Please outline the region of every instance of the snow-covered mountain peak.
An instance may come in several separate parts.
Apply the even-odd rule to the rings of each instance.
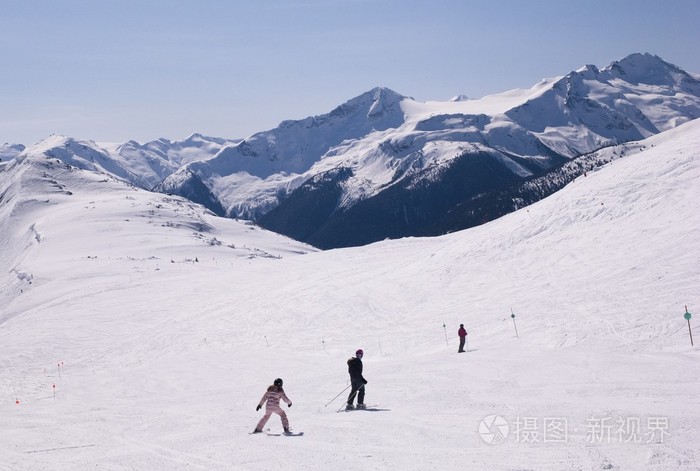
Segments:
[[[119,151],[123,148],[125,149],[128,148],[136,148],[141,147],[140,143],[134,140],[129,140],[125,142],[116,146],[116,150]]]
[[[48,137],[27,148],[23,152],[24,155],[43,155],[50,158],[56,158],[72,165],[82,168],[85,160],[94,160],[96,153],[106,153],[95,142],[81,140],[71,137],[59,134],[53,134]]]
[[[206,136],[200,133],[193,133],[185,139],[183,141],[179,141],[178,144],[182,147],[201,147],[211,145],[211,142],[221,146],[234,143],[239,141],[229,140],[210,136]]]
[[[399,105],[399,103],[407,98],[390,89],[382,87],[379,87],[372,90],[373,94],[373,101],[367,114],[368,118],[372,118],[380,116],[386,113],[391,113],[397,111],[401,112]]]
[[[590,64],[586,64],[586,65],[576,70],[575,73],[581,76],[590,78],[594,78],[601,72],[596,65]]]
[[[24,150],[20,155],[34,155],[57,159],[68,165],[82,169],[103,173],[108,173],[142,188],[150,189],[179,168],[188,163],[211,158],[225,145],[238,142],[219,138],[208,138],[199,134],[194,134],[184,141],[173,141],[163,138],[143,144],[131,140],[119,145],[115,144],[98,144],[92,141],[81,140],[58,134],[54,134]]]
[[[195,132],[191,134],[185,139],[185,141],[196,140],[200,140],[204,139],[204,137],[201,133]]]
[[[506,115],[519,125],[537,134],[537,139],[556,152],[569,158],[590,152],[607,145],[646,138],[661,131],[667,130],[700,115],[700,83],[681,69],[651,54],[632,54],[600,70],[595,65],[587,65],[567,74],[541,90],[539,94],[529,97],[526,103],[507,111]]]
[[[61,145],[65,145],[68,141],[73,139],[61,134],[52,134],[47,137],[38,141],[27,149],[37,151],[41,149],[48,149],[57,146]]]
[[[381,123],[377,129],[385,129],[398,126],[403,120],[403,113],[400,107],[400,103],[408,98],[386,87],[376,87],[356,97],[351,99],[337,107],[328,114],[320,117],[315,117],[316,121],[320,118],[324,121],[323,117],[337,118],[368,119],[389,121],[388,125]]]
[[[607,67],[603,69],[614,77],[636,85],[642,84],[651,85],[662,85],[679,84],[682,82],[697,82],[693,77],[680,68],[663,60],[658,56],[647,53],[634,53],[618,61],[614,61]]]
[[[377,87],[349,100],[326,114],[308,117],[300,120],[288,120],[281,122],[277,128],[252,135],[236,145],[225,147],[210,161],[194,164],[188,167],[187,172],[201,173],[206,177],[213,175],[225,176],[240,172],[244,172],[255,177],[264,179],[275,173],[298,174],[306,171],[328,150],[346,140],[360,139],[373,132],[399,127],[404,123],[404,114],[400,102],[409,99],[385,87]],[[170,187],[171,182],[165,181],[165,187]],[[172,179],[181,179],[179,175]]]
[[[358,103],[375,102],[380,101],[388,105],[392,103],[397,103],[408,97],[402,95],[387,87],[376,87],[367,91],[348,101],[348,103]]]
[[[356,119],[379,118],[383,115],[392,111],[400,111],[399,103],[406,98],[390,89],[382,87],[377,87],[349,100],[335,108],[329,113],[325,115],[317,116],[313,118],[316,122],[326,122],[327,119]]]
[[[469,101],[470,99],[470,97],[464,94],[460,94],[453,97],[448,101],[453,102],[460,102]]]
[[[67,165],[81,169],[101,173],[109,174],[123,180],[142,187],[148,187],[148,182],[140,173],[132,171],[130,166],[122,159],[92,141],[86,140],[81,140],[58,134],[53,134],[23,151],[19,157],[32,156],[41,156],[53,159],[57,159]]]

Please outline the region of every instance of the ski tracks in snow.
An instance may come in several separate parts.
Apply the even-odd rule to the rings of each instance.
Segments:
[[[197,455],[177,450],[174,448],[143,440],[129,437],[128,434],[129,430],[126,430],[116,439],[131,448],[135,448],[156,456],[163,459],[163,464],[157,469],[174,469],[169,463],[175,463],[179,465],[194,469],[209,470],[216,469],[237,470],[242,468],[236,466],[231,463],[226,463]]]

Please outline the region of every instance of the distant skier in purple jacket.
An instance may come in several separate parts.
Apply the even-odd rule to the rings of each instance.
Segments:
[[[467,332],[465,329],[463,324],[460,324],[460,327],[458,331],[458,335],[460,339],[459,350],[458,348],[458,353],[460,353],[464,352],[464,348],[467,334]]]

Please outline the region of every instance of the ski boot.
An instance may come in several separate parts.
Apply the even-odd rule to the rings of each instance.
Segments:
[[[363,403],[358,403],[357,405],[357,409],[366,409],[366,405]]]
[[[356,407],[352,404],[348,403],[346,406],[345,410],[354,410],[355,408]]]

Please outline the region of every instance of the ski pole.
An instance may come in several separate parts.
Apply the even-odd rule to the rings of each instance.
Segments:
[[[337,395],[323,407],[327,407],[329,405],[341,395],[352,385],[350,384],[345,388]]]

